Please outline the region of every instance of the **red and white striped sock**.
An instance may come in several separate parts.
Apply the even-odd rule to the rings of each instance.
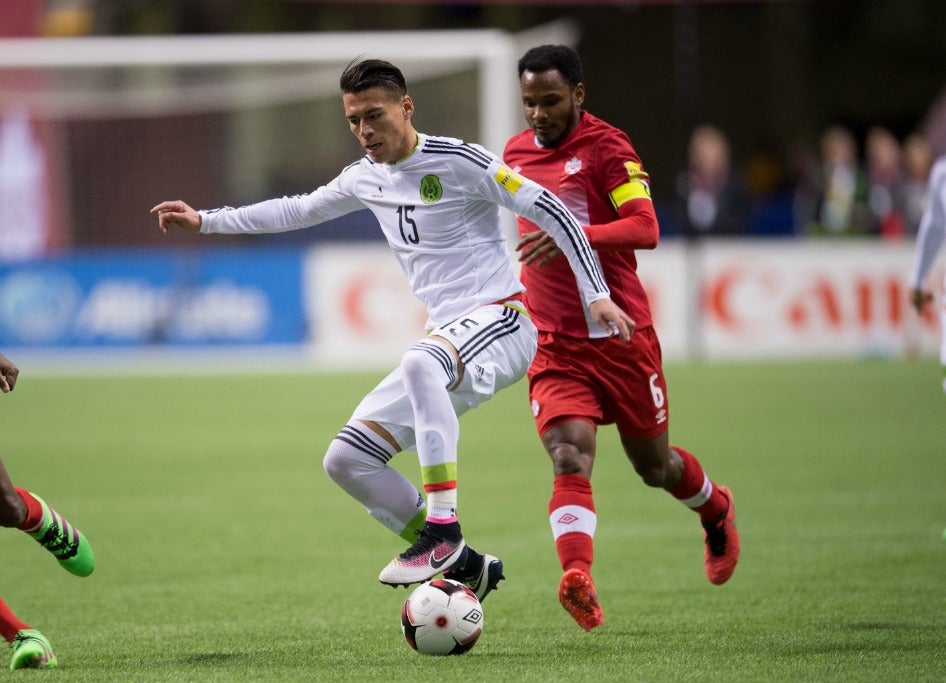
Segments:
[[[680,446],[671,447],[679,454],[683,461],[683,473],[680,481],[674,488],[667,490],[671,495],[698,513],[702,521],[715,522],[725,515],[728,509],[729,501],[705,473],[697,458]]]
[[[549,503],[549,518],[556,547],[563,570],[576,568],[590,574],[594,553],[593,539],[596,527],[596,516],[590,480],[581,475],[556,475],[553,484],[553,490]]]

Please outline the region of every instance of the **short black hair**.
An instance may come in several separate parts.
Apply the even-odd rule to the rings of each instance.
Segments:
[[[557,70],[572,88],[583,82],[582,64],[579,56],[576,51],[566,45],[542,45],[530,49],[518,60],[518,74],[520,78],[525,71],[539,73],[551,70]]]
[[[399,98],[407,94],[407,88],[405,79],[402,73],[396,66],[389,62],[377,59],[367,59],[363,60],[359,57],[349,63],[341,75],[339,83],[343,94],[349,94],[358,93],[373,88],[380,88]]]

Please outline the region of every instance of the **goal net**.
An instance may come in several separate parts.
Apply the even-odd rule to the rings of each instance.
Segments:
[[[4,39],[0,50],[0,259],[36,256],[63,247],[129,246],[154,243],[161,238],[147,212],[159,200],[181,198],[200,208],[249,203],[273,196],[307,192],[331,179],[361,152],[343,120],[337,78],[346,64],[356,57],[385,58],[402,68],[417,106],[414,122],[419,131],[465,138],[500,153],[509,135],[521,127],[514,65],[523,47],[538,41],[575,44],[575,28],[562,22],[514,36],[498,30],[274,34],[223,36],[105,37],[50,39]],[[375,236],[374,225],[358,219],[284,239]]]

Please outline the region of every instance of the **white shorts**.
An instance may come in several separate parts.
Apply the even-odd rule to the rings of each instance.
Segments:
[[[429,331],[429,335],[442,337],[450,341],[457,350],[464,368],[462,381],[449,392],[457,417],[493,397],[498,391],[513,384],[523,377],[532,361],[537,349],[537,330],[518,303],[486,305],[452,322]],[[402,381],[402,370],[399,366],[380,382],[359,404],[352,415],[353,419],[375,422],[385,428],[404,450],[413,449],[415,445],[415,424],[413,410]]]

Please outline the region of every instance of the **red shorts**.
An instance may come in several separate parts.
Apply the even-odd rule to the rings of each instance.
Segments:
[[[649,439],[661,435],[668,428],[669,410],[665,378],[662,371],[662,356],[658,338],[652,325],[635,331],[627,344],[615,337],[594,339],[569,337],[546,332],[539,333],[537,354],[528,371],[530,401],[539,434],[543,434],[556,423],[568,419],[584,419],[596,425],[615,424],[622,435],[638,439]]]

